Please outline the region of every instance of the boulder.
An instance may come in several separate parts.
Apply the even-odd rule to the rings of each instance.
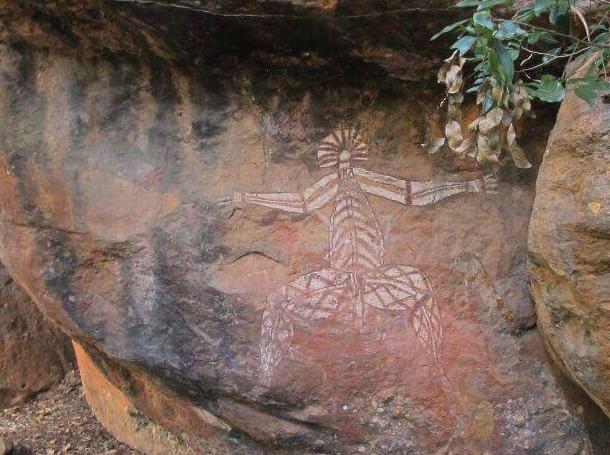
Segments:
[[[7,455],[11,452],[13,447],[11,442],[4,440],[1,436],[0,438],[0,455]]]
[[[504,169],[495,176],[473,163],[457,163],[450,153],[429,157],[421,147],[442,124],[432,70],[444,54],[428,44],[428,31],[444,20],[425,11],[382,17],[343,18],[308,15],[306,20],[219,15],[140,2],[61,2],[39,5],[5,2],[0,49],[0,258],[46,313],[75,340],[86,395],[96,415],[118,438],[148,453],[396,453],[592,453],[586,425],[551,371],[534,324],[526,283],[527,229],[533,199],[535,170]],[[377,61],[367,55],[387,55],[382,42],[415,53],[394,66],[392,56]],[[534,156],[544,148],[546,131],[530,130],[524,143]]]
[[[0,408],[15,406],[39,392],[60,381],[66,373],[74,368],[74,356],[70,341],[56,326],[46,319],[29,297],[11,278],[4,267],[0,264]]]
[[[544,334],[549,351],[569,375],[610,415],[610,341],[608,334],[610,323],[610,276],[608,267],[610,263],[610,156],[608,134],[610,130],[610,106],[606,97],[601,96],[592,108],[570,91],[561,106],[540,171],[529,236],[529,266],[532,294],[536,303],[539,326]]]

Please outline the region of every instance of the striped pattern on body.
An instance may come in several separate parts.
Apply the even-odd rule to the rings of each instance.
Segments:
[[[384,242],[382,233],[366,195],[353,176],[346,176],[341,179],[335,199],[330,223],[329,244],[329,259],[331,267],[344,271],[361,273],[377,269],[383,265]]]

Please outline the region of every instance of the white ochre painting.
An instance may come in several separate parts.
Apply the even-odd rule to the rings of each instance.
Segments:
[[[354,128],[344,128],[331,133],[320,143],[317,154],[318,166],[333,170],[301,192],[287,193],[265,193],[235,192],[232,202],[237,205],[252,204],[287,212],[306,214],[313,213],[328,205],[332,206],[328,236],[327,265],[303,275],[279,287],[268,296],[261,326],[260,351],[260,381],[267,385],[271,384],[275,371],[290,351],[295,328],[333,317],[342,311],[361,330],[365,329],[367,311],[371,307],[383,310],[404,312],[408,327],[412,329],[434,368],[441,372],[443,330],[440,310],[435,300],[432,283],[428,277],[415,266],[404,264],[387,264],[384,258],[384,236],[369,200],[370,194],[407,206],[422,206],[436,203],[455,194],[471,192],[495,192],[496,182],[490,175],[474,180],[455,182],[429,182],[408,181],[368,170],[357,164],[367,160],[369,153],[368,147]]]

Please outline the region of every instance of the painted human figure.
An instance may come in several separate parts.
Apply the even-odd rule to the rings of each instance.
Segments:
[[[355,129],[347,128],[334,131],[322,141],[318,150],[318,163],[321,168],[331,167],[336,169],[299,193],[235,193],[231,202],[237,206],[248,204],[259,205],[287,212],[306,214],[315,212],[328,204],[332,204],[328,244],[327,266],[300,276],[289,283],[281,286],[269,295],[262,320],[260,345],[261,361],[260,379],[263,384],[271,384],[275,370],[290,351],[296,323],[308,325],[334,316],[347,308],[356,326],[364,331],[368,308],[373,307],[383,310],[403,311],[432,364],[434,371],[441,372],[442,330],[440,311],[435,301],[431,283],[424,273],[413,266],[400,264],[384,264],[384,237],[367,196],[371,194],[405,205],[421,206],[435,203],[455,194],[473,192],[495,192],[497,181],[490,175],[475,180],[456,182],[424,182],[408,181],[370,171],[356,166],[356,162],[367,160],[369,150]]]

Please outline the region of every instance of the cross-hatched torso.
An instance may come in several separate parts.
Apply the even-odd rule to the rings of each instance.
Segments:
[[[333,209],[330,222],[329,257],[331,267],[338,270],[354,273],[364,273],[377,269],[383,265],[383,237],[378,223],[366,195],[353,174],[352,169],[342,171],[339,178],[337,191],[333,205]]]

